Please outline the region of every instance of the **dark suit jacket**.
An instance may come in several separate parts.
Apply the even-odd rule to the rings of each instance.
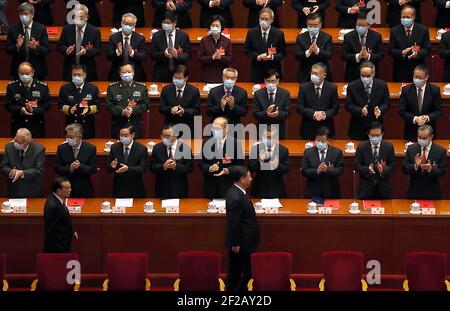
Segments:
[[[302,116],[302,120],[300,128],[300,134],[303,139],[308,140],[314,140],[318,129],[323,126],[329,128],[331,133],[332,138],[335,134],[333,117],[339,113],[339,108],[337,88],[336,85],[327,81],[324,81],[321,92],[321,97],[317,100],[315,94],[315,85],[310,81],[305,83],[301,84],[298,95],[298,106],[297,110]],[[317,111],[324,111],[326,114],[326,119],[322,121],[317,121],[313,119],[314,113]]]
[[[223,116],[227,118],[229,122],[227,123],[235,125],[239,123],[241,116],[246,116],[248,108],[247,103],[247,92],[242,88],[236,85],[234,86],[232,91],[231,96],[233,96],[235,101],[233,109],[230,109],[228,104],[223,111],[220,103],[221,99],[225,94],[224,86],[220,85],[210,90],[207,99],[207,114],[214,119],[215,117]]]
[[[165,120],[166,124],[185,124],[189,126],[191,130],[191,135],[193,135],[194,125],[194,118],[196,115],[200,115],[200,94],[198,88],[187,83],[183,93],[181,106],[183,107],[184,111],[183,116],[175,115],[171,114],[171,109],[175,106],[177,106],[177,91],[175,85],[172,83],[163,87],[160,98],[160,102],[159,111],[165,116]]]
[[[248,15],[247,28],[252,28],[258,26],[259,28],[259,13],[262,8],[263,10],[263,6],[259,5],[257,5],[255,0],[243,0],[243,6],[249,9]],[[272,24],[272,26],[279,28],[279,18],[277,12],[278,7],[279,7],[283,4],[283,0],[271,0],[267,5],[266,7],[272,9],[274,13],[274,20]]]
[[[215,176],[213,175],[221,172],[223,168],[229,169],[235,165],[239,165],[244,163],[244,154],[242,148],[241,141],[238,141],[229,136],[225,141],[222,154],[215,154],[217,145],[214,138],[210,138],[203,143],[202,150],[202,157],[200,167],[204,175],[204,197],[212,199],[215,198],[224,198],[228,190],[233,183],[232,179],[230,175]],[[210,173],[209,168],[214,164],[218,164],[219,168],[217,172]],[[231,140],[234,142],[230,145]]]
[[[394,58],[393,77],[395,82],[408,82],[413,80],[413,70],[417,65],[425,63],[425,59],[431,51],[431,46],[428,28],[423,25],[414,22],[413,31],[412,29],[411,39],[407,39],[405,28],[401,24],[392,28],[390,33],[389,50],[390,55]],[[410,54],[403,56],[402,51],[407,48],[412,46],[416,44],[421,47],[416,59],[407,60]]]
[[[81,144],[77,157],[75,159],[72,147],[67,143],[59,145],[57,151],[55,168],[57,173],[68,178],[72,188],[71,197],[78,198],[86,198],[93,197],[94,191],[91,177],[96,171],[96,146],[84,141]],[[72,172],[70,170],[70,165],[76,160],[80,161],[80,167]]]
[[[450,32],[445,32],[447,33],[443,34],[441,39],[440,44],[439,54],[440,58],[444,59],[445,62],[444,67],[444,71],[442,79],[443,82],[450,82]]]
[[[359,67],[365,59],[360,59],[360,61],[356,63],[356,54],[360,53],[361,49],[360,37],[357,31],[353,30],[345,35],[344,38],[342,54],[342,59],[346,61],[345,76],[345,82],[351,82],[360,78],[360,72]],[[379,68],[378,64],[384,57],[383,44],[381,35],[377,32],[369,29],[366,35],[365,41],[366,39],[365,45],[367,50],[371,50],[370,61],[375,64],[376,68],[376,77],[379,77]]]
[[[180,2],[174,1],[176,8],[174,12],[178,15],[177,22],[177,27],[182,28],[192,28],[192,23],[191,18],[189,14],[189,10],[192,6],[192,0],[184,0]],[[151,0],[151,4],[155,11],[152,26],[154,28],[161,28],[162,22],[164,20],[165,12],[167,11],[166,7],[167,1],[165,0]]]
[[[100,31],[95,27],[87,23],[81,44],[86,50],[86,55],[79,57],[80,64],[85,65],[87,72],[86,81],[93,81],[97,80],[97,71],[95,58],[101,53],[101,40]],[[76,44],[76,25],[66,25],[63,29],[57,47],[59,52],[64,56],[63,77],[65,81],[72,81],[72,71],[71,67],[76,63],[76,49],[69,55],[65,54],[68,47]]]
[[[413,199],[423,199],[436,200],[441,199],[441,193],[439,179],[440,178],[445,175],[447,166],[446,167],[447,153],[445,149],[435,143],[433,143],[427,158],[433,166],[431,172],[423,171],[421,169],[415,170],[414,166],[415,162],[415,156],[421,153],[421,149],[420,145],[416,144],[411,145],[408,147],[402,168],[404,173],[410,175],[410,182],[408,190],[408,198]]]
[[[389,26],[389,28],[391,28],[397,25],[400,25],[401,11],[401,7],[398,0],[384,0],[387,2],[386,21],[386,22]],[[407,4],[414,7],[416,11],[416,17],[415,21],[419,23],[421,22],[421,2],[423,2],[426,0],[410,0],[412,1]]]
[[[347,13],[348,9],[353,6],[359,2],[359,0],[336,0],[336,4],[335,8],[339,15],[337,24],[337,28],[355,28],[358,14],[351,14]],[[368,11],[368,9],[365,5],[362,7],[360,7],[360,12]]]
[[[193,166],[193,159],[190,147],[178,140],[177,149],[173,157],[176,162],[175,170],[170,169],[164,170],[163,165],[168,159],[168,154],[167,147],[162,142],[154,146],[152,153],[150,165],[150,170],[156,174],[155,189],[156,197],[161,199],[180,198],[184,198],[188,196],[188,179],[187,177],[188,173],[192,172]]]
[[[361,142],[358,146],[355,155],[355,161],[356,171],[359,175],[359,186],[357,195],[358,199],[391,199],[392,195],[392,190],[389,181],[389,177],[393,171],[395,166],[394,149],[393,144],[383,139],[378,149],[379,159],[379,163],[385,162],[386,165],[380,175],[377,168],[374,168],[376,174],[372,175],[369,171],[369,166],[374,163],[372,147],[370,141]],[[382,197],[374,198],[373,196],[373,192],[376,187]]]
[[[70,214],[66,206],[59,201],[59,200],[52,192],[48,197],[44,207],[45,236],[44,239],[44,252],[49,253],[70,253],[73,233],[72,223]]]
[[[150,54],[151,58],[154,62],[152,81],[157,82],[171,82],[173,74],[169,69],[169,61],[167,57],[165,57],[164,52],[168,47],[165,31],[164,30],[160,30],[153,34],[150,50]],[[174,69],[180,64],[185,64],[190,58],[191,46],[189,37],[187,33],[179,29],[176,29],[174,48],[178,50],[178,57],[174,59]]]
[[[132,63],[135,67],[135,71],[134,80],[137,81],[142,82],[147,80],[143,64],[147,57],[147,49],[145,41],[145,37],[136,32],[133,32],[131,38],[129,45],[134,49],[134,53],[133,57],[128,57],[128,62]],[[124,63],[124,53],[117,57],[116,50],[119,42],[123,44],[123,32],[118,32],[111,35],[109,39],[108,47],[107,58],[111,63],[108,78],[109,81],[119,81],[120,79],[119,69]]]
[[[255,175],[252,185],[252,189],[251,190],[252,196],[259,198],[283,198],[287,197],[287,193],[284,179],[284,175],[288,173],[289,169],[289,150],[284,146],[277,143],[272,152],[272,159],[278,159],[278,166],[273,170],[268,170],[270,164],[266,163],[262,167],[259,158],[260,152],[265,150],[265,146],[260,142],[252,147],[249,159],[249,165],[250,169]]]
[[[333,164],[333,167],[329,167],[326,173],[317,174],[317,169],[321,163],[318,149],[315,147],[309,148],[305,150],[301,168],[301,174],[307,178],[307,181],[305,193],[306,198],[320,197],[325,198],[340,198],[340,189],[338,179],[343,173],[343,155],[341,150],[330,145],[328,145],[325,161],[326,164]]]
[[[260,235],[254,207],[249,197],[244,194],[240,189],[233,185],[230,188],[226,196],[226,214],[227,218],[226,231],[226,239],[225,243],[228,249],[234,246],[240,246],[240,252],[250,253],[254,252],[258,247],[260,239]]]
[[[23,157],[22,163],[20,163],[20,152],[14,148],[13,142],[6,144],[5,151],[1,165],[1,169],[7,180],[8,188],[8,197],[13,198],[29,198],[38,197],[41,195],[42,181],[42,172],[44,167],[45,157],[45,148],[37,142],[31,141],[29,146]],[[21,169],[24,173],[24,178],[19,178],[16,182],[12,184],[8,176],[13,168]]]
[[[100,16],[99,12],[97,8],[97,3],[99,3],[103,1],[101,0],[77,0],[79,4],[82,4],[87,6],[89,11],[89,17],[88,22],[92,25],[96,27],[101,27],[102,25]],[[64,0],[66,4],[71,0]],[[71,8],[68,10],[72,10]]]
[[[39,44],[34,50],[30,48],[28,49],[29,57],[28,61],[32,64],[35,71],[34,77],[39,80],[44,80],[46,75],[48,74],[45,57],[48,53],[48,37],[46,27],[38,22],[34,21],[31,28],[30,39],[34,38]],[[11,26],[8,31],[6,43],[6,52],[10,55],[12,55],[12,61],[10,69],[10,75],[14,77],[14,79],[18,79],[18,70],[20,63],[26,61],[26,54],[25,42],[18,51],[16,47],[17,39],[19,35],[24,35],[24,31],[22,23],[18,22]]]
[[[402,89],[399,102],[399,115],[405,120],[404,133],[404,139],[411,141],[417,141],[417,130],[419,126],[413,123],[414,117],[422,115],[428,115],[430,120],[429,125],[436,129],[436,121],[443,113],[441,107],[441,95],[439,86],[427,83],[425,89],[422,108],[420,112],[417,97],[417,89],[414,84],[406,85]]]
[[[225,21],[223,28],[229,28],[233,27],[233,20],[231,12],[231,6],[235,0],[225,0],[221,1],[221,5],[219,7],[209,8],[209,0],[196,0],[201,5],[200,18],[200,28],[209,28],[211,19],[214,15],[218,15],[223,17]]]
[[[256,83],[263,83],[265,75],[269,69],[275,69],[281,76],[282,80],[282,70],[281,61],[286,55],[286,46],[283,32],[277,28],[272,26],[268,35],[267,42],[266,44],[262,38],[261,26],[257,26],[249,30],[246,37],[245,46],[245,52],[251,61],[251,68],[250,81]],[[267,53],[270,47],[276,48],[276,52],[273,56],[273,60],[267,61],[257,61],[258,54]]]
[[[124,164],[124,147],[122,143],[115,143],[111,148],[109,155],[107,166],[108,171],[113,172],[113,195],[118,198],[138,198],[145,197],[144,174],[148,166],[148,152],[146,147],[134,141],[129,154],[127,162]],[[119,163],[128,165],[128,171],[120,174],[114,172],[120,168],[120,164],[115,170],[111,167],[111,163],[115,158]]]
[[[367,97],[364,86],[360,78],[348,84],[347,93],[347,99],[345,103],[346,110],[352,114],[349,126],[348,135],[351,139],[360,140],[367,140],[367,131],[368,127],[372,121],[376,120],[383,122],[383,117],[390,106],[389,98],[390,94],[386,82],[374,78],[369,99]],[[377,105],[381,111],[382,115],[377,119],[374,114],[374,109]],[[367,105],[368,107],[368,115],[363,118],[362,109]]]
[[[202,38],[200,42],[198,53],[198,57],[199,61],[202,65],[200,76],[200,80],[204,82],[211,83],[222,83],[222,75],[223,69],[227,68],[231,63],[233,58],[232,55],[232,47],[231,40],[226,37],[222,35],[218,38],[217,45],[211,34]],[[217,59],[213,60],[212,56],[218,48],[223,48],[225,53],[219,60]]]
[[[144,0],[109,0],[114,4],[113,11],[113,26],[117,28],[121,28],[121,22],[123,14],[127,13],[131,13],[135,15],[137,19],[136,27],[145,27],[144,4]]]
[[[316,13],[320,15],[321,17],[322,23],[322,27],[325,28],[326,24],[325,16],[325,12],[326,8],[330,5],[329,0],[318,0],[315,2],[311,2],[308,0],[292,0],[291,3],[292,7],[297,11],[297,24],[298,28],[306,28],[306,16],[303,11],[304,7],[311,8],[316,5],[320,8],[319,9]]]
[[[319,62],[322,62],[327,65],[328,69],[326,80],[332,81],[331,69],[329,66],[329,60],[331,59],[333,46],[332,39],[330,35],[324,32],[320,31],[316,39],[316,43],[320,50],[318,55],[313,54],[306,58],[306,51],[310,48],[311,44],[311,38],[309,32],[298,35],[296,39],[295,54],[296,59],[300,61],[297,78],[299,82],[304,82],[310,80],[310,73],[312,65],[313,65]]]
[[[42,0],[38,3],[33,5],[35,9],[34,20],[44,25],[49,26],[53,26],[54,22],[52,14],[51,6],[50,5],[56,0]],[[28,2],[27,0],[19,0],[19,3]]]

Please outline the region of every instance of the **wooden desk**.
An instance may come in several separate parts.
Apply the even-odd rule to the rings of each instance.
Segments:
[[[325,251],[336,250],[356,250],[364,252],[366,261],[374,259],[380,261],[382,274],[404,274],[404,253],[408,251],[437,251],[450,253],[450,201],[435,201],[436,215],[429,216],[408,214],[411,200],[395,200],[382,202],[386,215],[371,215],[364,212],[358,215],[349,215],[347,206],[352,200],[341,200],[339,209],[331,215],[311,215],[306,213],[307,200],[287,200],[280,200],[283,206],[278,214],[267,214],[257,215],[261,233],[261,243],[259,251],[287,251],[293,254],[293,273],[322,273],[321,253]],[[74,229],[79,233],[80,239],[74,240],[72,251],[79,253],[83,273],[104,273],[105,257],[108,252],[147,252],[149,256],[149,272],[154,273],[177,273],[177,255],[179,251],[198,250],[217,251],[222,253],[222,272],[226,272],[227,253],[224,247],[225,223],[225,214],[206,214],[207,199],[181,199],[180,214],[166,214],[160,207],[160,201],[156,199],[142,199],[134,201],[134,207],[127,209],[126,214],[99,214],[101,202],[108,200],[114,204],[114,199],[110,198],[87,199],[81,214],[73,214]],[[42,251],[43,239],[43,218],[42,214],[44,199],[29,200],[28,214],[0,214],[0,252],[5,252],[8,257],[7,273],[35,273],[35,253]],[[143,204],[149,200],[153,202],[157,212],[153,214],[143,214]],[[362,202],[358,200],[361,210]]]

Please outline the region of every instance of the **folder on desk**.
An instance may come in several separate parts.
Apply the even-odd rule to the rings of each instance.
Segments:
[[[419,203],[421,208],[435,208],[434,203],[434,201],[432,200],[417,200],[417,203]]]
[[[71,206],[78,206],[83,207],[85,204],[85,199],[81,198],[67,198],[66,201],[66,206],[70,207]]]
[[[324,207],[329,207],[333,209],[331,210],[338,210],[340,207],[340,201],[338,200],[325,200],[323,204]]]
[[[363,207],[366,211],[368,209],[382,207],[381,201],[379,200],[363,200]]]
[[[47,27],[47,34],[50,35],[57,35],[58,33],[58,28],[56,27]]]

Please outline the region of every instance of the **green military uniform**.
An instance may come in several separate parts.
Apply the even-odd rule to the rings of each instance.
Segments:
[[[24,85],[20,80],[11,81],[7,86],[5,102],[6,109],[12,114],[10,132],[11,130],[11,136],[15,136],[18,129],[21,128],[27,128],[32,134],[33,138],[40,138],[45,136],[45,113],[49,110],[51,103],[51,99],[49,89],[46,83],[33,79],[29,85],[29,87]],[[22,110],[28,102],[32,104],[32,111],[28,111],[33,115],[25,115]]]
[[[149,100],[146,85],[140,82],[133,81],[128,85],[124,84],[122,80],[109,85],[107,89],[107,101],[106,105],[108,110],[112,113],[112,137],[118,138],[120,130],[122,127],[128,124],[132,124],[136,130],[135,138],[141,138],[143,134],[143,127],[142,114],[147,112]],[[122,115],[123,109],[129,106],[132,107],[132,113],[129,118]]]

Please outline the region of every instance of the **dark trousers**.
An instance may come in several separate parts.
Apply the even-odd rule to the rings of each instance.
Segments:
[[[251,277],[251,252],[244,252],[241,250],[237,253],[232,252],[230,248],[228,259],[228,270],[226,290],[229,291],[247,291],[247,284]]]

